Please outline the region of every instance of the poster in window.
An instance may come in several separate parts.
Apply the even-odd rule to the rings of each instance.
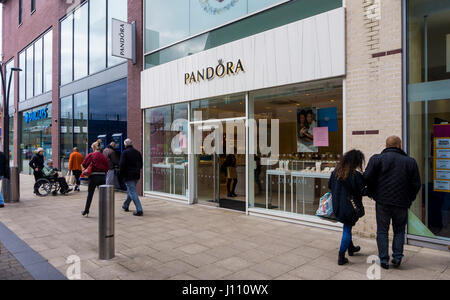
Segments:
[[[314,130],[317,126],[317,110],[314,106],[309,108],[299,108],[297,111],[297,151],[301,153],[317,153],[319,148],[314,146]]]

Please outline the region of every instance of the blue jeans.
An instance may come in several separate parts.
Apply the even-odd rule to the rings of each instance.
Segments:
[[[346,225],[344,223],[342,240],[341,242],[340,253],[345,253],[349,248],[352,242],[352,226]]]
[[[143,212],[142,206],[138,196],[136,188],[137,182],[138,181],[126,181],[125,184],[127,188],[127,198],[122,207],[128,209],[131,202],[132,201],[133,201],[136,207],[137,212]]]
[[[0,193],[0,205],[4,205],[5,203],[4,204],[4,199],[2,193]],[[3,180],[3,176],[0,176],[0,181]]]
[[[405,241],[406,227],[408,220],[408,209],[394,206],[382,205],[377,203],[376,206],[377,234],[377,243],[379,251],[379,256],[381,263],[388,264],[389,262],[389,231],[391,220],[394,234],[392,245],[393,258],[401,261],[404,256],[403,254]]]

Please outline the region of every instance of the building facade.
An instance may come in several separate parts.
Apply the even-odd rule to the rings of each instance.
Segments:
[[[141,113],[136,114],[140,101],[139,80],[141,69],[139,62],[143,57],[138,55],[136,65],[112,55],[111,46],[111,25],[112,19],[127,21],[132,18],[138,25],[142,22],[142,8],[139,1],[115,0],[75,1],[3,1],[3,59],[7,73],[13,66],[21,68],[22,72],[14,76],[10,97],[10,145],[11,163],[19,167],[22,173],[31,174],[28,163],[36,148],[40,147],[44,149],[46,159],[53,159],[60,169],[66,170],[68,166],[68,159],[73,147],[78,147],[83,155],[87,154],[93,141],[101,137],[105,143],[115,140],[123,140],[128,137],[134,140],[137,148],[141,148]],[[137,29],[137,40],[142,39]]]
[[[409,213],[408,243],[445,249],[450,241],[448,221],[450,206],[449,144],[450,96],[449,80],[450,64],[450,2],[446,0],[346,0],[226,0],[222,1],[188,0],[181,1],[153,0],[132,1],[90,0],[69,5],[61,1],[36,1],[36,12],[30,12],[29,1],[4,1],[4,62],[25,69],[16,79],[11,152],[15,163],[24,166],[34,146],[44,146],[47,154],[63,166],[71,147],[86,147],[97,137],[106,135],[108,142],[116,132],[132,138],[144,157],[142,190],[145,195],[178,201],[190,205],[206,205],[242,211],[248,214],[336,230],[340,230],[339,225],[314,217],[321,197],[328,191],[327,181],[336,163],[345,152],[355,148],[363,151],[367,159],[383,150],[386,138],[394,134],[403,137],[405,151],[418,161],[423,187]],[[110,56],[110,23],[112,18],[136,23],[136,65]],[[376,233],[375,206],[372,200],[364,199],[367,215],[354,229],[361,235],[374,237]],[[52,60],[51,69],[45,62]]]

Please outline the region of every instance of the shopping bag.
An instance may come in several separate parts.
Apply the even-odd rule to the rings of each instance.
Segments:
[[[74,185],[75,183],[75,176],[74,176],[72,171],[68,171],[67,175],[66,176],[66,182],[70,185]]]
[[[333,210],[332,198],[332,194],[329,192],[327,193],[321,197],[319,207],[317,211],[316,212],[316,216],[328,220],[328,221],[337,222],[337,220]]]

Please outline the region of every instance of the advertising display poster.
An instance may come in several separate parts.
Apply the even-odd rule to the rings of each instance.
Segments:
[[[450,193],[450,137],[443,137],[435,137],[434,142],[435,155],[434,156],[434,192],[445,192]],[[440,130],[444,129],[446,127],[440,127]]]
[[[328,127],[328,131],[331,132],[337,132],[338,130],[338,124],[337,107],[332,107],[328,108],[320,109],[318,111],[318,126],[321,127]]]
[[[314,134],[314,146],[317,147],[329,147],[329,132],[328,127],[316,127],[313,132]]]
[[[297,111],[297,151],[300,153],[318,153],[318,148],[314,144],[314,130],[317,126],[317,110],[314,106],[309,108],[299,108]]]

